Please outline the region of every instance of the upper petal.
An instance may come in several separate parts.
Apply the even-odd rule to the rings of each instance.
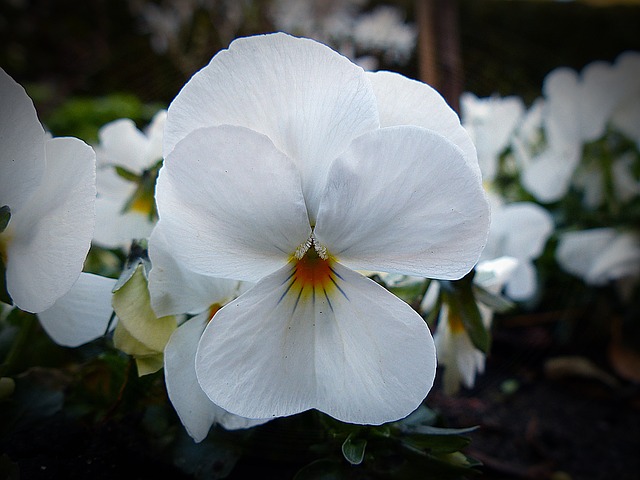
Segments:
[[[348,150],[334,162],[328,176],[315,232],[317,240],[343,263],[355,270],[372,270],[447,279],[459,278],[468,273],[478,259],[485,242],[489,223],[489,208],[479,177],[469,165],[460,149],[435,132],[412,126],[401,126],[381,129],[362,136],[355,140]]]
[[[35,194],[19,213],[11,218],[12,237],[7,250],[7,278],[8,290],[15,304],[23,310],[37,313],[50,307],[60,297],[68,291],[78,278],[90,245],[95,223],[95,154],[92,148],[76,138],[55,138],[46,142],[47,169],[42,182]]]
[[[195,272],[211,276],[256,281],[285,264],[298,246],[309,238],[311,230],[301,189],[299,173],[294,164],[272,144],[267,137],[247,129],[227,125],[196,130],[178,144],[166,159],[159,175],[156,189],[159,223],[179,262]]]
[[[52,307],[38,314],[39,320],[47,334],[57,343],[64,346],[75,347],[91,341],[105,334],[113,311],[111,303],[112,290],[117,280],[83,272],[69,292],[57,300]]]
[[[394,72],[381,71],[366,73],[373,87],[377,101],[381,127],[404,125],[415,125],[437,132],[448,139],[462,150],[465,158],[471,167],[479,171],[476,149],[471,138],[466,130],[461,125],[459,117],[438,92],[430,86],[424,83],[410,79]]]
[[[422,318],[405,303],[371,280],[332,261],[332,283],[324,288],[302,290],[292,277],[292,263],[264,279],[252,289],[220,310],[204,332],[196,357],[196,369],[200,385],[215,403],[239,415],[254,418],[284,416],[315,408],[345,422],[368,424],[378,424],[402,418],[417,408],[431,387],[435,374],[435,349],[429,330]]]
[[[322,179],[330,163],[355,137],[379,126],[375,96],[363,70],[326,46],[312,40],[297,38],[281,33],[236,39],[227,49],[218,53],[209,64],[193,76],[170,105],[164,139],[164,155],[168,155],[182,138],[197,128],[225,124],[243,126],[268,136],[275,146],[296,162],[302,173],[305,194],[312,216],[315,212],[317,178]]]
[[[39,184],[45,169],[45,132],[38,119],[35,107],[23,88],[10,77],[4,70],[0,68],[0,104],[2,108],[0,115],[0,144],[2,148],[0,167],[0,206],[8,205],[13,213],[17,211],[32,194]]]

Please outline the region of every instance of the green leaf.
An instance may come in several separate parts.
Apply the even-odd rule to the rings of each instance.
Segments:
[[[364,458],[367,441],[364,439],[355,437],[352,432],[346,439],[342,445],[342,452],[344,457],[347,461],[353,465],[358,465],[362,462]]]
[[[10,220],[11,216],[10,207],[7,205],[3,205],[5,206],[0,207],[0,233],[4,232]]]
[[[135,173],[121,166],[115,166],[115,170],[118,175],[122,178],[131,182],[139,183],[140,177]]]

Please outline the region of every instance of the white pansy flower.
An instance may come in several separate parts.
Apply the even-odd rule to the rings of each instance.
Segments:
[[[583,145],[581,141],[566,135],[557,121],[549,120],[545,121],[545,114],[547,110],[547,102],[543,99],[538,99],[527,111],[521,124],[512,140],[513,155],[520,169],[520,179],[524,188],[528,190],[539,202],[548,203],[560,200],[567,192],[570,186],[573,175],[581,159]]]
[[[160,230],[155,230],[150,239],[150,255],[152,266],[149,276],[149,289],[152,307],[159,317],[189,313],[194,315],[177,328],[171,336],[164,350],[164,366],[165,382],[169,398],[186,430],[196,442],[203,441],[213,424],[218,424],[228,430],[246,428],[264,423],[266,420],[249,419],[232,414],[212,402],[203,391],[198,382],[195,367],[195,360],[197,347],[204,330],[215,313],[225,304],[250,286],[237,281],[200,275],[187,270],[176,261],[169,245]]]
[[[603,285],[613,280],[617,280],[626,277],[638,277],[640,273],[640,237],[637,232],[625,232],[606,227],[587,230],[569,232],[562,234],[556,252],[556,259],[564,270],[583,279],[588,285]]]
[[[476,375],[484,372],[486,355],[474,346],[460,318],[452,314],[445,302],[442,307],[434,337],[439,365],[444,366],[443,387],[444,392],[449,395],[456,393],[461,384],[468,388],[473,388],[475,381]],[[501,257],[496,259],[480,262],[475,269],[474,284],[479,286],[492,293],[498,294],[517,269],[518,260],[511,257]],[[489,329],[491,325],[494,311],[488,306],[478,302],[478,306],[485,328]]]
[[[493,197],[490,232],[486,247],[481,256],[481,261],[491,260],[504,256],[512,257],[518,260],[518,266],[511,276],[505,287],[506,295],[513,300],[520,301],[528,300],[535,295],[537,287],[537,276],[533,261],[541,254],[548,239],[554,230],[554,223],[549,212],[539,205],[532,202],[517,202],[505,204]]]
[[[453,111],[431,88],[392,74],[369,74],[320,43],[280,34],[237,39],[191,79],[170,106],[165,134],[165,163],[161,171],[156,192],[160,220],[156,228],[164,234],[178,261],[199,274],[256,282],[255,286],[221,309],[205,329],[195,358],[199,384],[213,402],[233,413],[250,418],[285,416],[315,408],[345,422],[377,424],[402,418],[419,406],[431,387],[435,372],[435,352],[430,332],[420,315],[392,294],[355,270],[380,271],[450,279],[463,277],[478,260],[488,229],[488,209],[471,143]]]
[[[461,97],[460,102],[462,123],[472,138],[476,147],[481,172],[484,180],[490,182],[494,180],[498,172],[500,154],[506,149],[516,128],[523,118],[525,111],[524,102],[518,97],[512,96],[503,98],[496,96],[480,98],[469,92],[464,92]]]
[[[8,223],[0,235],[0,256],[5,267],[7,290],[15,305],[28,312],[37,313],[51,307],[58,298],[67,293],[79,276],[89,249],[95,221],[95,153],[88,145],[76,138],[49,138],[39,121],[33,103],[21,86],[0,68],[0,103],[3,107],[0,116],[0,142],[2,146],[0,171],[0,206],[10,215]]]
[[[93,241],[98,245],[109,248],[127,248],[133,239],[148,238],[157,220],[153,195],[157,170],[162,157],[162,136],[167,111],[161,110],[154,117],[152,121],[144,132],[140,131],[131,119],[120,119],[103,126],[99,132],[100,144],[96,147],[97,159],[97,193],[96,209],[97,221]]]
[[[610,64],[599,61],[588,64],[580,73],[566,67],[561,67],[554,70],[547,75],[544,80],[543,91],[545,99],[545,130],[558,130],[560,136],[570,142],[584,143],[599,139],[604,133],[606,125],[619,99],[616,89],[617,80]]]

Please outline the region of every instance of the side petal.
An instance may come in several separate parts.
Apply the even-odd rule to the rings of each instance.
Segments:
[[[47,334],[57,343],[62,346],[75,347],[91,341],[105,334],[113,311],[111,303],[112,290],[117,280],[83,272],[69,292],[57,300],[52,307],[38,314],[40,322]]]
[[[37,313],[51,307],[56,300],[67,292],[78,278],[89,249],[95,222],[95,154],[92,148],[76,138],[54,138],[46,142],[47,169],[42,183],[34,196],[18,215],[12,216],[10,225],[13,229],[13,236],[7,250],[7,278],[8,290],[16,305],[24,310]]]
[[[197,130],[181,141],[167,158],[160,172],[156,189],[156,199],[161,225],[178,261],[197,273],[213,276],[243,280],[255,281],[283,266],[299,245],[307,240],[311,232],[298,172],[294,164],[272,144],[267,137],[247,129],[228,125]]]
[[[200,442],[206,437],[212,425],[217,423],[230,430],[235,429],[247,428],[267,422],[264,420],[256,420],[239,417],[226,411],[212,402],[202,390],[197,380],[195,368],[195,360],[197,345],[209,319],[205,313],[189,320],[179,327],[171,336],[165,348],[164,355],[164,370],[166,387],[169,398],[186,430],[195,442]]]
[[[332,283],[324,288],[301,290],[292,278],[292,263],[262,280],[255,287],[221,309],[212,320],[202,336],[196,357],[196,370],[199,382],[206,394],[217,404],[234,413],[251,418],[266,418],[290,415],[314,408],[345,422],[367,424],[379,424],[403,418],[417,408],[433,385],[436,364],[434,343],[425,322],[413,309],[373,281],[335,262],[331,265]]]
[[[297,38],[281,33],[236,39],[227,49],[220,52],[185,85],[169,107],[163,149],[165,158],[181,139],[197,128],[226,124],[243,126],[268,136],[278,149],[295,161],[302,174],[305,196],[313,216],[317,205],[317,184],[322,180],[331,161],[348,146],[352,139],[379,126],[375,96],[363,70],[326,46],[312,40]]]
[[[342,263],[355,270],[370,270],[446,279],[457,279],[469,272],[478,259],[486,240],[489,222],[489,207],[478,175],[467,163],[461,150],[435,132],[412,126],[401,126],[381,129],[362,136],[355,140],[348,150],[334,162],[328,176],[315,231],[316,239]]]
[[[0,104],[2,108],[0,115],[0,143],[2,150],[0,165],[0,206],[10,205],[12,213],[16,213],[38,187],[45,170],[45,132],[38,119],[34,105],[22,86],[15,82],[4,70],[0,68]]]
[[[152,266],[149,276],[149,289],[152,307],[158,317],[187,313],[198,313],[208,309],[213,303],[224,304],[238,293],[239,282],[232,280],[216,278],[195,273],[185,269],[183,265],[177,261],[167,240],[161,225],[153,231],[149,243],[149,254]]]
[[[438,92],[430,86],[424,83],[410,79],[394,72],[381,71],[366,73],[373,87],[377,101],[381,127],[405,125],[412,125],[422,127],[437,132],[452,142],[463,151],[464,157],[471,167],[479,173],[478,160],[475,147],[469,134],[461,124],[459,117]]]

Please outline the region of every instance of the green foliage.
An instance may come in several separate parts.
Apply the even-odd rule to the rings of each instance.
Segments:
[[[100,97],[74,97],[69,99],[53,111],[44,121],[48,129],[56,136],[75,136],[84,140],[89,143],[95,144],[98,140],[98,130],[107,123],[122,118],[130,118],[140,125],[146,125],[155,113],[164,106],[158,104],[146,105],[136,95],[121,93],[113,93]]]

